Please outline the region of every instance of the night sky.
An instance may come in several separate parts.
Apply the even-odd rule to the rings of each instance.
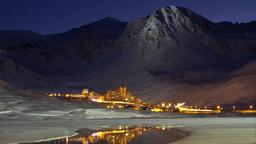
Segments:
[[[129,21],[149,14],[157,8],[169,5],[176,5],[188,8],[204,16],[210,20],[216,22],[222,21],[245,22],[256,20],[256,0],[0,0],[0,29],[31,30],[43,34],[48,34],[66,31],[72,28],[77,27],[102,18],[109,16],[117,18],[123,21]]]

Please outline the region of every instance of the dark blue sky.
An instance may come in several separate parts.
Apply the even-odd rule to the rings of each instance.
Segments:
[[[149,14],[157,8],[169,5],[179,5],[190,9],[204,16],[210,20],[216,22],[222,21],[243,22],[247,22],[256,19],[256,0],[0,0],[0,29],[30,30],[44,34],[47,34],[65,31],[72,28],[77,27],[102,18],[108,16],[116,17],[124,21],[129,21],[134,19],[137,17],[141,17]]]

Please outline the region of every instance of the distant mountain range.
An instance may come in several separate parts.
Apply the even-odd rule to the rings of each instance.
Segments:
[[[252,103],[256,101],[256,22],[235,24],[228,22],[214,23],[188,9],[176,6],[170,6],[158,9],[148,16],[137,19],[128,23],[119,21],[118,19],[107,17],[103,19],[78,28],[72,29],[66,32],[50,35],[42,35],[28,31],[0,31],[0,75],[2,88],[10,87],[20,90],[31,91],[40,89],[45,91],[64,88],[68,89],[86,87],[92,88],[100,91],[115,87],[121,84],[127,85],[133,93],[145,100],[156,103],[163,101],[180,102],[185,102],[193,104],[204,105],[239,103]]]

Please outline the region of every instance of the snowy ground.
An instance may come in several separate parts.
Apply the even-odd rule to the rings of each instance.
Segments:
[[[216,117],[200,118],[169,114],[152,114],[139,112],[125,111],[119,111],[97,108],[84,103],[80,103],[66,102],[57,100],[39,99],[35,99],[20,97],[3,93],[0,93],[0,144],[23,142],[29,142],[37,140],[71,135],[75,134],[77,130],[84,128],[91,129],[122,125],[167,125],[191,132],[191,136],[176,142],[176,144],[191,143],[242,143],[247,144],[256,142],[256,117],[230,117],[226,118]]]

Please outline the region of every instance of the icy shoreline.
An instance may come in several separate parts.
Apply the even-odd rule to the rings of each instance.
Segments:
[[[235,136],[240,136],[240,141],[250,142],[252,143],[256,141],[254,136],[256,132],[255,127],[255,116],[250,118],[183,118],[163,119],[159,118],[155,119],[147,118],[149,119],[100,119],[88,120],[58,120],[18,121],[0,121],[0,143],[8,143],[29,142],[52,138],[72,135],[76,133],[76,131],[83,128],[90,129],[104,128],[112,126],[126,125],[130,126],[137,125],[169,125],[175,128],[181,129],[192,133],[192,137],[189,137],[185,140],[192,141],[198,141],[198,135],[203,137],[207,137],[207,135],[204,135],[206,129],[211,128],[215,131],[223,132],[227,137],[226,140],[232,142],[232,138],[228,139],[228,135],[230,132]],[[228,131],[227,130],[231,129],[233,131]],[[225,129],[227,131],[225,134]],[[212,134],[216,133],[211,132]],[[238,131],[242,129],[242,131]]]

